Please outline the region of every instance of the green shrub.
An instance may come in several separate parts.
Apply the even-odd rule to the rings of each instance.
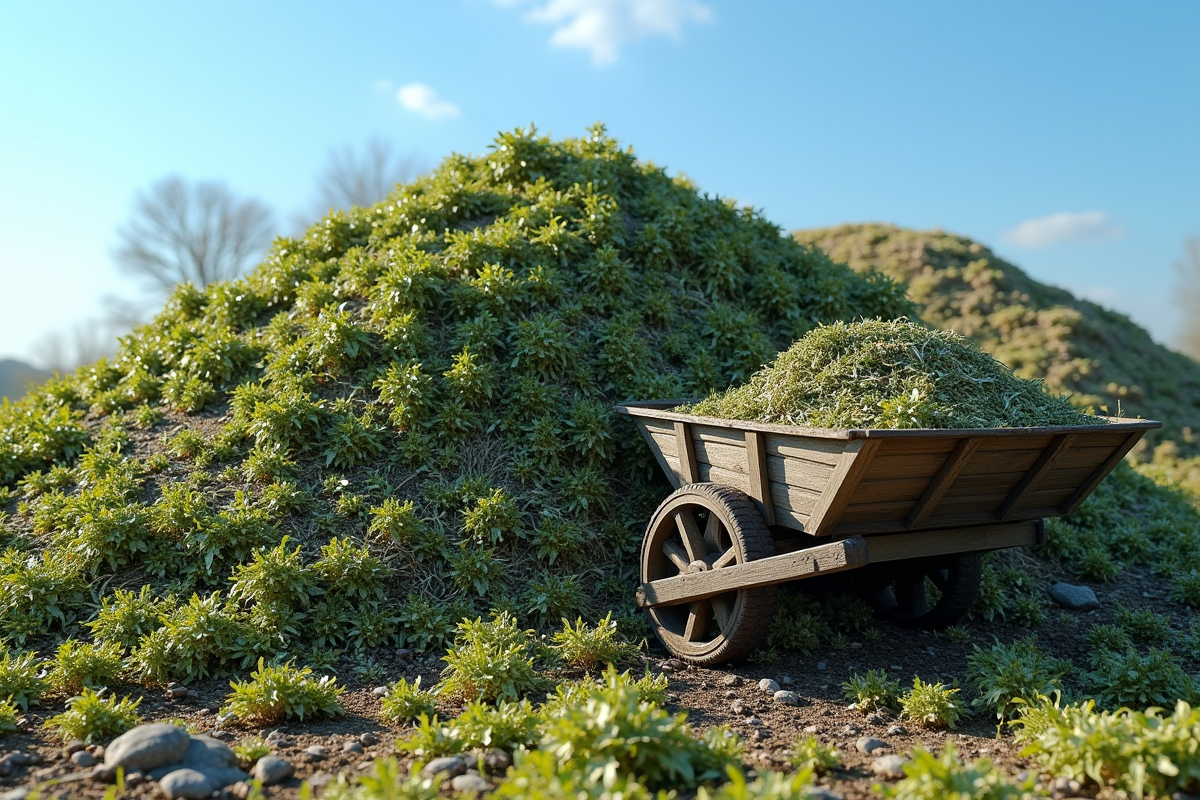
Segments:
[[[845,699],[853,701],[860,710],[867,712],[885,708],[899,711],[902,689],[899,681],[891,677],[883,670],[871,669],[864,675],[856,673],[851,675],[850,679],[842,684],[842,689]]]
[[[841,759],[838,750],[832,745],[825,745],[816,735],[808,735],[797,740],[789,756],[790,763],[799,770],[809,770],[815,774],[822,774],[841,766]]]
[[[577,618],[574,626],[566,619],[562,620],[562,630],[554,634],[552,647],[566,665],[588,671],[605,664],[621,666],[636,659],[639,653],[639,647],[623,640],[610,612],[593,627],[583,622],[582,618]]]
[[[417,514],[412,500],[402,502],[394,498],[389,498],[380,505],[370,509],[371,521],[369,528],[370,532],[382,538],[390,539],[400,545],[407,545],[419,536],[426,527],[426,523]]]
[[[1153,648],[1144,656],[1130,648],[1121,653],[1113,651],[1099,651],[1093,654],[1090,671],[1083,676],[1097,704],[1104,708],[1161,706],[1169,707],[1179,700],[1191,702],[1196,698],[1197,690],[1195,679],[1186,673],[1173,657],[1170,651]]]
[[[232,748],[236,756],[239,767],[246,771],[251,771],[255,763],[260,759],[272,753],[271,748],[265,740],[259,737],[251,737],[242,740],[235,744]]]
[[[1134,610],[1118,603],[1114,616],[1114,623],[1128,633],[1135,643],[1141,644],[1160,645],[1168,642],[1173,635],[1170,618],[1147,609]]]
[[[75,621],[76,613],[84,605],[87,587],[81,569],[82,563],[68,551],[51,547],[37,557],[11,548],[0,555],[0,643],[8,640],[22,646],[29,638],[39,638],[55,630],[63,630]]]
[[[0,662],[0,695],[25,710],[37,703],[50,686],[41,676],[36,660],[36,653],[15,654],[5,651]]]
[[[1134,643],[1129,633],[1124,628],[1110,624],[1097,624],[1090,629],[1086,637],[1093,662],[1103,658],[1105,652],[1114,651],[1120,652],[1134,648]]]
[[[758,771],[753,781],[748,781],[740,769],[729,767],[726,771],[729,781],[711,789],[703,786],[698,789],[697,800],[805,800],[812,797],[812,772],[803,768],[791,774],[785,774],[769,771]]]
[[[1192,608],[1200,608],[1200,570],[1193,568],[1172,576],[1171,581],[1171,596],[1174,601],[1184,604]]]
[[[113,694],[103,698],[100,693],[85,687],[80,694],[69,699],[66,711],[47,720],[46,727],[56,730],[64,741],[76,739],[93,744],[118,735],[138,725],[142,719],[136,711],[142,699],[132,700],[128,697],[119,699]]]
[[[0,734],[17,732],[19,728],[17,724],[20,718],[20,712],[15,703],[8,699],[0,700]]]
[[[156,683],[165,683],[170,680],[193,681],[219,673],[233,665],[248,666],[256,656],[254,650],[258,635],[268,635],[267,631],[257,630],[239,620],[236,608],[227,600],[222,599],[219,591],[203,597],[193,594],[188,603],[174,609],[166,615],[163,625],[142,638],[131,657],[132,668],[144,678]]]
[[[307,607],[314,595],[319,593],[313,572],[304,562],[299,545],[289,552],[288,545],[289,537],[285,535],[276,547],[253,552],[249,563],[236,566],[233,571],[230,597],[249,603],[277,605],[292,609]]]
[[[99,643],[116,644],[124,653],[135,647],[141,639],[164,625],[166,620],[166,614],[177,606],[174,597],[157,598],[151,597],[151,587],[145,584],[138,593],[120,589],[114,590],[113,594],[102,597],[100,608],[95,619],[87,623],[93,637]]]
[[[345,713],[338,700],[344,689],[337,685],[336,679],[324,676],[317,680],[312,679],[312,671],[307,668],[295,669],[290,662],[277,666],[266,666],[260,657],[257,670],[251,673],[249,682],[230,682],[231,693],[227,695],[223,713],[231,713],[240,719],[254,723],[273,723],[292,718],[302,720],[307,716],[339,716]]]
[[[1013,702],[1018,698],[1030,699],[1062,690],[1062,676],[1070,667],[1069,663],[1052,657],[1039,650],[1033,636],[1005,645],[997,643],[986,650],[976,646],[968,659],[968,677],[979,696],[972,704],[990,710],[1002,721],[1021,707]]]
[[[422,716],[431,716],[435,714],[436,708],[433,693],[421,689],[421,677],[419,676],[410,684],[405,677],[390,685],[387,694],[383,696],[381,717],[388,722],[406,724],[411,722]]]
[[[923,727],[930,728],[954,728],[962,715],[957,697],[958,689],[944,687],[942,683],[924,683],[919,677],[914,677],[913,687],[900,698],[902,716]]]
[[[529,581],[529,585],[522,596],[523,605],[527,613],[541,626],[549,625],[554,620],[566,619],[586,610],[589,605],[578,577],[574,574],[560,575],[545,571],[539,573]]]
[[[122,669],[122,647],[116,643],[84,643],[71,638],[60,645],[50,666],[47,679],[55,690],[64,694],[75,694],[85,687],[98,688],[108,684]]]
[[[941,800],[948,797],[957,800],[1014,800],[1037,796],[1036,777],[1030,776],[1020,783],[1010,782],[1001,769],[986,757],[968,765],[960,761],[953,744],[948,742],[939,756],[935,756],[921,746],[913,749],[912,760],[902,766],[906,777],[891,787],[877,785],[875,789],[889,798],[900,800]]]
[[[480,701],[469,702],[452,724],[453,736],[461,742],[463,750],[474,750],[497,748],[510,752],[519,748],[529,748],[541,738],[542,720],[526,700],[511,702],[500,700],[493,707]]]
[[[441,694],[459,696],[468,701],[475,700],[494,701],[500,699],[516,700],[540,686],[542,682],[534,668],[532,655],[533,631],[519,629],[515,617],[505,612],[486,622],[481,619],[465,620],[458,624],[454,644],[443,658],[447,665],[437,692]]]
[[[520,535],[520,513],[514,501],[501,489],[491,489],[490,494],[479,498],[474,506],[465,510],[463,514],[464,529],[475,541],[495,544],[503,541],[508,537]]]
[[[385,596],[384,582],[392,575],[387,566],[364,545],[355,544],[350,538],[333,539],[321,549],[321,556],[313,565],[312,569],[325,583],[327,587],[342,594],[363,599],[383,600]]]
[[[566,797],[575,800],[656,800],[664,796],[652,792],[638,782],[634,777],[612,770],[598,774],[564,769],[553,753],[540,751],[517,751],[514,755],[514,765],[497,787],[492,796],[499,798],[518,798],[522,800],[561,800]]]
[[[1181,701],[1173,705],[1169,716],[1163,709],[1098,711],[1093,700],[1062,707],[1058,699],[1042,698],[1015,722],[1018,740],[1025,745],[1021,754],[1035,758],[1044,771],[1101,787],[1115,787],[1139,798],[1146,794],[1166,796],[1175,791],[1194,793],[1200,786],[1200,763],[1195,756],[1200,748],[1200,711]]]
[[[367,773],[359,775],[351,782],[344,773],[339,773],[336,780],[327,784],[322,796],[328,800],[439,800],[441,781],[434,777],[423,777],[419,769],[410,770],[401,766],[394,758],[375,759],[372,767]]]

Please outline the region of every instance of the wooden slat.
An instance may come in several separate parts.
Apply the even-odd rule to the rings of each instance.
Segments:
[[[1002,451],[988,450],[981,447],[975,453],[969,464],[965,467],[962,473],[963,477],[993,474],[1000,472],[1019,472],[1023,474],[1028,471],[1038,459],[1045,448],[1028,449],[1026,448]]]
[[[670,454],[666,453],[664,438],[642,418],[634,418],[661,469],[675,488],[679,488],[678,465],[678,458],[671,458],[674,454],[674,438],[672,433]]]
[[[693,435],[693,442],[697,464],[705,463],[722,468],[727,471],[743,473],[747,473],[747,456],[744,441],[735,446],[725,443],[698,440]]]
[[[751,488],[750,477],[742,473],[733,472],[704,463],[698,463],[697,467],[698,473],[697,478],[698,482],[710,482],[723,484],[750,494]]]
[[[810,517],[820,498],[820,494],[803,488],[776,482],[770,482],[769,487],[770,495],[777,510],[781,508],[803,517],[806,521]]]
[[[766,446],[768,455],[799,459],[832,466],[836,466],[846,445],[845,440],[825,440],[794,436],[783,436],[775,434],[766,436]]]
[[[905,526],[911,528],[919,527],[930,516],[979,445],[979,439],[963,438],[958,443],[905,520]]]
[[[746,464],[749,474],[749,495],[760,503],[767,525],[775,525],[774,505],[770,493],[770,481],[767,469],[767,456],[764,432],[746,431],[744,435]]]
[[[1073,513],[1083,501],[1116,466],[1120,461],[1134,446],[1141,437],[1145,431],[1136,431],[1127,435],[1125,439],[1100,466],[1093,473],[1086,482],[1061,505],[1059,513],[1064,515]]]
[[[819,494],[824,489],[833,473],[834,465],[820,464],[802,460],[768,455],[766,459],[768,480],[804,488]]]
[[[733,590],[778,584],[805,577],[842,571],[864,565],[867,558],[867,546],[861,538],[856,537],[791,553],[773,556],[723,568],[680,575],[643,584],[637,594],[637,601],[642,607],[673,605],[707,598]]]
[[[955,553],[982,551],[1037,544],[1039,540],[1037,521],[1019,522],[940,531],[926,531],[879,536],[864,537],[868,548],[869,563],[874,563]]]
[[[1070,448],[1076,437],[1074,434],[1062,434],[1054,438],[1022,480],[1017,485],[1001,505],[997,513],[997,520],[1002,522],[1009,520],[1028,498],[1031,493],[1037,490],[1039,484],[1054,466],[1057,459]]]
[[[836,525],[854,493],[860,480],[866,472],[872,457],[879,446],[878,441],[866,440],[852,440],[847,446],[816,506],[806,526],[806,532],[817,536],[828,535]]]
[[[698,477],[694,447],[689,428],[689,424],[685,422],[675,422],[674,426],[677,443],[677,450],[680,460],[680,470],[679,477],[681,486],[697,482]]]

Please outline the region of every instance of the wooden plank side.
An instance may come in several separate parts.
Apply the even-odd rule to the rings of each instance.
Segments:
[[[1061,504],[1059,514],[1069,514],[1075,511],[1084,500],[1115,467],[1134,446],[1141,437],[1145,431],[1135,431],[1128,434],[1121,444],[1116,447],[1111,454],[1092,474],[1084,483]]]
[[[929,484],[925,491],[909,513],[905,520],[906,527],[912,528],[919,527],[934,511],[980,444],[980,440],[973,438],[965,438],[960,440],[942,467]]]
[[[855,502],[868,497],[873,502],[902,500],[914,502],[919,499],[929,484],[932,476],[920,477],[879,479],[865,478],[860,482],[855,498]]]
[[[748,494],[758,502],[768,525],[775,524],[774,506],[770,493],[770,481],[767,468],[767,455],[765,443],[765,436],[762,432],[748,431],[744,433],[745,454],[750,486]]]
[[[838,463],[841,454],[845,449],[847,443],[843,440],[832,440],[818,439],[796,436],[785,436],[777,434],[770,434],[766,436],[767,455],[799,459],[834,466]]]
[[[656,460],[666,476],[675,488],[679,488],[678,459],[675,455],[675,443],[673,431],[669,443],[663,440],[663,436],[659,429],[646,424],[644,418],[635,418],[638,427],[654,455]],[[668,444],[670,449],[666,449]]]
[[[785,510],[804,518],[805,522],[810,517],[820,497],[820,493],[811,491],[806,489],[772,481],[769,485],[771,499],[776,508]]]
[[[963,470],[962,477],[968,477],[992,474],[1000,472],[1027,472],[1037,461],[1044,449],[1018,449],[999,451],[981,449],[977,450],[971,461]]]
[[[768,480],[802,488],[818,493],[824,490],[834,471],[834,466],[830,464],[819,464],[802,460],[768,455],[766,459]]]
[[[997,521],[1006,521],[1016,514],[1032,493],[1036,492],[1040,483],[1053,468],[1057,459],[1068,451],[1077,437],[1073,434],[1063,434],[1055,437],[1028,472],[1006,498],[997,511]]]
[[[1036,520],[1011,524],[1003,524],[937,531],[925,531],[888,535],[863,537],[867,544],[869,562],[874,563],[955,553],[974,552],[1037,544],[1040,539]]]
[[[817,536],[828,535],[834,529],[854,494],[860,481],[867,471],[873,456],[879,446],[879,440],[852,440],[847,446],[829,482],[818,501],[806,526],[806,532]]]
[[[698,482],[710,482],[722,484],[750,494],[751,485],[749,476],[743,473],[733,472],[706,463],[697,463]]]
[[[689,428],[689,424],[685,422],[675,422],[674,426],[677,443],[677,451],[679,455],[680,467],[679,477],[681,485],[695,483],[698,476],[693,442]]]
[[[704,441],[693,438],[694,451],[697,463],[709,464],[727,471],[747,474],[747,454],[743,443],[737,447],[724,442]]]
[[[693,425],[691,429],[694,440],[710,443],[725,444],[744,448],[744,432],[736,428],[725,428],[706,425]]]

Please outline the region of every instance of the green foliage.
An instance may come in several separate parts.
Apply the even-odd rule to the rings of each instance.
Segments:
[[[340,773],[335,781],[328,783],[322,796],[331,800],[437,800],[440,796],[440,781],[433,777],[422,777],[419,769],[410,770],[400,765],[395,758],[376,759],[370,771],[360,775],[352,782],[347,779],[345,773]]]
[[[915,675],[912,689],[900,697],[902,716],[923,727],[930,728],[954,728],[963,714],[957,697],[958,689],[945,687],[942,683],[925,683]]]
[[[101,605],[94,620],[87,623],[96,642],[118,645],[124,653],[135,647],[141,639],[164,625],[167,613],[176,607],[174,597],[156,598],[151,595],[151,587],[145,584],[138,593],[119,589],[101,598]]]
[[[750,379],[748,383],[679,410],[697,415],[829,428],[981,428],[1093,424],[1099,421],[1075,411],[1065,399],[1046,394],[1038,382],[1020,380],[1003,365],[954,332],[934,331],[907,321],[877,321],[835,323],[812,330]]]
[[[0,734],[17,732],[19,728],[17,724],[20,718],[20,712],[17,706],[10,699],[0,700]]]
[[[355,544],[350,538],[335,539],[321,549],[321,556],[314,564],[312,569],[327,585],[342,594],[358,598],[383,600],[385,596],[384,583],[390,576],[390,571],[380,558],[374,555],[366,545]]]
[[[1169,642],[1173,634],[1170,618],[1147,609],[1131,609],[1118,603],[1114,615],[1115,624],[1128,633],[1134,642],[1140,644],[1161,645]]]
[[[307,716],[341,716],[345,712],[337,699],[345,689],[337,685],[336,679],[326,676],[314,680],[310,668],[295,669],[290,662],[276,666],[266,666],[260,657],[257,670],[251,673],[249,682],[230,682],[231,692],[227,697],[223,711],[251,723],[273,723],[292,718],[302,720]]]
[[[510,752],[518,748],[527,748],[533,745],[541,738],[542,720],[527,701],[501,701],[492,706],[480,701],[469,702],[453,723],[454,737],[461,742],[463,750],[473,750],[497,748]]]
[[[231,577],[233,584],[229,593],[230,597],[254,604],[280,606],[291,609],[308,606],[314,594],[319,593],[313,572],[304,562],[299,545],[289,552],[288,547],[289,537],[284,536],[276,548],[254,552],[249,563],[236,566]]]
[[[968,679],[973,685],[979,697],[972,704],[990,710],[1002,721],[1023,707],[1014,702],[1019,698],[1028,700],[1062,690],[1062,676],[1070,667],[1070,663],[1051,657],[1038,648],[1033,636],[1005,645],[997,643],[986,650],[976,646],[968,659]]]
[[[586,774],[577,770],[567,770],[562,767],[553,753],[540,751],[517,751],[514,755],[514,765],[492,795],[498,798],[518,798],[522,800],[560,800],[567,797],[576,800],[660,800],[664,795],[651,792],[633,777],[620,774],[614,769],[598,775]]]
[[[387,538],[403,546],[410,545],[427,527],[425,522],[416,514],[414,502],[410,500],[402,502],[394,498],[389,498],[380,505],[369,509],[372,518],[369,528],[370,532],[382,538]]]
[[[258,760],[270,754],[272,749],[265,740],[259,737],[250,737],[237,742],[232,748],[237,758],[238,766],[245,771],[250,771]]]
[[[86,584],[82,573],[80,560],[67,550],[51,548],[39,556],[12,549],[0,553],[0,644],[7,640],[23,645],[28,639],[40,637],[52,631],[65,629],[74,621],[86,598]]]
[[[822,774],[841,766],[840,754],[835,746],[822,743],[816,735],[808,735],[797,740],[789,756],[790,763],[799,770],[809,770],[815,774]]]
[[[422,716],[432,716],[436,713],[435,697],[432,692],[421,689],[421,677],[419,676],[410,684],[405,677],[390,685],[386,694],[383,698],[381,714],[384,720],[394,723],[407,724]]]
[[[46,720],[46,727],[56,730],[64,741],[76,739],[92,744],[114,737],[139,724],[142,718],[136,711],[142,699],[133,700],[127,697],[119,699],[113,694],[103,698],[100,693],[85,687],[80,694],[67,700],[67,711]]]
[[[1143,708],[1150,706],[1171,706],[1178,700],[1193,702],[1197,696],[1196,679],[1187,674],[1172,656],[1171,651],[1152,648],[1144,655],[1129,647],[1123,652],[1101,650],[1093,652],[1090,671],[1085,674],[1085,680],[1098,705],[1104,708],[1130,707]]]
[[[770,771],[758,771],[753,781],[747,781],[741,770],[734,767],[728,767],[726,771],[729,780],[713,789],[701,786],[697,794],[698,800],[805,800],[812,797],[812,771],[802,768],[792,774],[784,774]]]
[[[496,544],[510,536],[519,535],[520,513],[514,501],[499,488],[491,490],[490,494],[479,498],[474,506],[465,510],[463,516],[463,525],[465,530],[475,541]]]
[[[567,618],[562,620],[562,630],[554,634],[552,647],[566,665],[589,671],[606,664],[621,666],[634,660],[639,652],[638,646],[623,640],[610,612],[593,627],[586,624],[581,618],[577,618],[574,627]]]
[[[220,673],[234,666],[248,667],[258,655],[257,649],[271,645],[270,633],[240,617],[235,606],[216,591],[207,596],[193,595],[188,602],[166,613],[162,625],[142,638],[130,658],[132,668],[145,679],[157,683],[165,683],[170,680],[191,681]]]
[[[40,673],[35,653],[14,654],[6,651],[0,661],[0,695],[26,711],[30,705],[37,704],[49,686]]]
[[[902,766],[906,777],[891,787],[876,786],[876,791],[881,791],[886,797],[901,800],[1016,800],[1038,796],[1035,776],[1030,776],[1020,783],[1011,782],[990,759],[982,758],[972,764],[964,764],[958,757],[953,744],[947,742],[940,756],[935,756],[921,746],[913,749],[911,761]]]
[[[1173,711],[1169,714],[1161,708],[1151,708],[1144,712],[1135,710],[1097,711],[1094,700],[1063,706],[1058,699],[1042,698],[1014,723],[1019,727],[1016,738],[1025,744],[1022,754],[1036,759],[1045,771],[1102,787],[1116,787],[1140,799],[1146,794],[1165,797],[1174,791],[1193,793],[1200,787],[1200,764],[1194,756],[1200,747],[1200,711],[1182,701],[1172,704]]]
[[[49,668],[47,679],[52,687],[58,692],[69,695],[77,693],[84,687],[97,688],[107,685],[122,669],[122,647],[117,643],[85,643],[72,639],[64,642],[59,646]]]
[[[541,685],[541,680],[534,668],[532,654],[533,632],[520,629],[515,618],[506,611],[486,622],[479,618],[458,623],[454,644],[443,658],[447,664],[437,693],[461,697],[467,701],[477,700],[492,701],[500,699],[516,700]]]
[[[883,670],[871,669],[865,675],[856,673],[851,675],[850,679],[842,684],[842,690],[845,698],[854,702],[861,711],[868,712],[885,708],[899,711],[902,689],[899,681],[891,677]]]

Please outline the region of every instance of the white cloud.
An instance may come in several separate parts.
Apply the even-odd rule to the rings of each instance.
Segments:
[[[1063,212],[1025,221],[1001,235],[1009,243],[1023,247],[1038,248],[1067,243],[1092,243],[1120,238],[1126,232],[1113,218],[1103,211],[1086,211],[1082,212]]]
[[[437,92],[430,87],[419,83],[411,83],[400,88],[397,93],[400,103],[406,108],[416,113],[431,119],[438,119],[459,116],[461,112],[457,105],[438,96]]]
[[[555,26],[549,42],[556,47],[583,49],[590,52],[595,65],[606,65],[617,61],[619,48],[627,42],[637,38],[660,35],[678,39],[684,26],[690,23],[706,23],[712,19],[712,8],[698,0],[495,0],[502,6],[533,6],[525,17],[530,21]]]

